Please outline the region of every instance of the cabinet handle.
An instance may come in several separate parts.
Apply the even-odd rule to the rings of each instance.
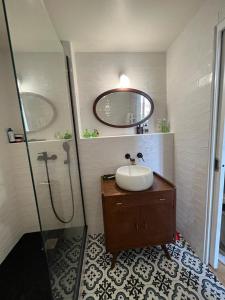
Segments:
[[[158,199],[161,201],[165,201],[167,199],[163,198]]]
[[[123,203],[120,202],[116,203],[116,205],[123,205],[121,204]]]
[[[145,221],[144,223],[144,230],[148,229],[147,228],[147,225]]]

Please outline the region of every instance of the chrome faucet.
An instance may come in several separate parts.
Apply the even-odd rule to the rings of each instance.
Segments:
[[[126,155],[125,153],[125,158],[130,160],[131,164],[132,165],[136,165],[136,161],[134,157],[133,159],[129,153],[127,153]],[[137,157],[138,159],[142,159],[143,163],[144,162],[144,158],[142,153],[140,151],[138,154],[137,152]]]
[[[126,155],[125,153],[125,158],[130,160],[131,164],[131,165],[135,165],[136,164],[136,160],[133,158],[131,158],[131,156],[128,152]]]
[[[136,160],[134,158],[130,158],[131,165],[135,165],[136,164]]]

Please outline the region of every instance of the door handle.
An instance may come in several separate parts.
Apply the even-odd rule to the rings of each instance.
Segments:
[[[214,170],[218,172],[220,168],[220,160],[217,158],[215,158],[214,166]],[[224,168],[224,164],[223,163],[221,167]]]

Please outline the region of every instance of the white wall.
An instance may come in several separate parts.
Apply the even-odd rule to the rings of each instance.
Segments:
[[[11,62],[11,59],[8,47],[0,50],[0,136],[0,146],[1,150],[0,161],[0,238],[1,242],[0,253],[0,264],[19,239],[26,231],[33,230],[31,225],[37,221],[35,214],[32,218],[31,223],[28,222],[30,211],[36,212],[34,202],[32,190],[32,186],[27,189],[27,185],[31,185],[31,180],[28,165],[25,146],[23,143],[22,156],[22,161],[21,158],[21,152],[15,151],[17,145],[9,144],[6,133],[7,128],[11,127],[15,129],[15,131],[21,133],[22,127],[13,73]],[[25,165],[25,169],[21,170],[20,165],[21,161]],[[29,206],[24,206],[25,197],[28,200]]]
[[[126,153],[130,153],[134,158],[139,151],[143,153],[145,162],[140,161],[141,164],[151,167],[155,171],[164,176],[169,180],[173,182],[173,172],[174,168],[173,161],[173,141],[174,137],[172,133],[164,134],[157,134],[139,135],[89,139],[81,139],[79,143],[81,168],[82,174],[82,180],[84,188],[84,197],[87,222],[90,233],[96,233],[103,232],[103,223],[101,197],[101,183],[100,179],[103,174],[114,174],[119,166],[130,164],[124,157]]]
[[[8,252],[14,245],[18,239],[21,235],[23,230],[22,225],[19,221],[20,219],[18,213],[19,206],[16,202],[15,192],[13,188],[13,181],[11,175],[11,157],[9,151],[9,145],[6,134],[6,129],[11,126],[10,107],[7,102],[8,100],[12,99],[10,93],[11,86],[9,86],[8,78],[9,80],[9,72],[7,62],[9,62],[9,58],[7,54],[0,52],[0,63],[1,67],[0,72],[0,129],[1,127],[0,136],[0,145],[1,149],[0,162],[0,237],[1,241],[0,254],[0,262],[4,259]],[[14,94],[14,101],[16,98]]]
[[[19,219],[20,224],[23,228],[23,234],[28,232],[39,231],[40,229],[38,220],[37,211],[33,189],[30,170],[28,160],[27,152],[25,143],[19,143],[15,144],[10,144],[8,145],[11,161],[11,167],[10,171],[11,173],[11,177],[13,181],[13,187],[15,195],[15,200],[19,209],[15,212],[18,214],[20,221]]]
[[[209,133],[211,90],[212,70],[213,66],[214,28],[218,21],[218,16],[222,17],[222,7],[225,7],[224,1],[218,0],[208,0],[205,3],[168,50],[167,55],[167,90],[168,112],[172,130],[175,134],[175,180],[177,188],[177,228],[191,244],[194,250],[203,258],[205,229],[206,209],[207,171],[209,155]]]
[[[57,132],[65,133],[66,129],[72,132],[70,120],[70,109],[68,97],[67,82],[67,78],[65,72],[65,65],[64,54],[60,52],[31,52],[15,52],[15,61],[17,73],[20,83],[20,92],[30,92],[39,94],[47,98],[55,108],[56,112],[56,115],[53,123],[45,129],[35,132],[29,133],[27,138],[34,139],[46,139],[50,140],[54,139]]]
[[[6,131],[10,127],[14,129],[16,133],[22,133],[23,131],[18,99],[16,89],[8,40],[1,3],[0,8],[1,39],[0,48],[0,147],[1,151],[0,160],[0,238],[1,242],[0,251],[0,263],[4,260],[7,255],[24,233],[35,230],[39,230],[36,210],[26,149],[24,143],[16,144],[9,144]]]
[[[136,130],[133,128],[121,128],[123,129],[108,127],[101,123],[94,117],[93,110],[93,102],[100,94],[107,90],[119,87],[119,74],[124,73],[130,78],[130,87],[142,90],[151,96],[155,105],[155,110],[153,115],[150,120],[150,131],[155,133],[155,126],[158,118],[164,118],[167,116],[166,99],[166,57],[165,53],[75,53],[76,71],[78,88],[77,95],[77,100],[79,103],[80,116],[81,122],[80,128],[81,134],[87,128],[92,130],[96,128],[99,130],[101,136],[115,136],[129,134],[133,134]]]

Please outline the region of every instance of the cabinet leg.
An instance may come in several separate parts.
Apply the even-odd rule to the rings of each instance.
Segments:
[[[164,250],[165,254],[168,259],[171,259],[170,253],[169,252],[166,246],[167,245],[161,245],[162,249]]]
[[[114,253],[112,253],[113,256],[111,265],[111,269],[113,269],[115,266],[116,261],[118,254],[118,252]]]

